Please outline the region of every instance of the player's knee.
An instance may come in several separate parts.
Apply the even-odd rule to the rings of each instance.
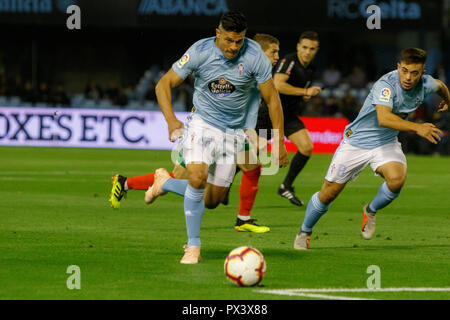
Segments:
[[[325,189],[323,189],[320,191],[318,196],[320,201],[324,204],[329,204],[336,199],[336,198],[338,194],[335,193],[330,190]]]
[[[304,155],[310,157],[312,155],[313,149],[313,145],[312,143],[308,143],[306,144],[301,148],[300,152]]]
[[[406,181],[406,176],[397,176],[386,179],[386,181],[387,185],[390,191],[394,193],[400,193]]]
[[[320,201],[325,204],[329,204],[335,200],[337,198],[343,187],[340,186],[338,187],[329,182],[325,182],[320,191],[318,196]]]
[[[173,169],[172,173],[173,173],[175,179],[186,179],[188,178],[188,174],[186,169],[180,165],[176,165]]]
[[[205,189],[207,181],[207,177],[204,174],[200,173],[191,173],[189,177],[189,185],[194,188],[197,189]]]

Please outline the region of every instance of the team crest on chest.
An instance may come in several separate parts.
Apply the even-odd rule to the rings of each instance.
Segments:
[[[240,65],[239,63],[238,70],[239,76],[242,76],[243,73],[245,68],[244,69],[244,65],[241,63]]]

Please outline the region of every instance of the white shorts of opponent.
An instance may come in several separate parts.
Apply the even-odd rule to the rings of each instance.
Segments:
[[[407,166],[406,158],[401,148],[401,144],[398,142],[391,143],[372,149],[364,149],[353,146],[344,140],[343,140],[334,155],[325,178],[328,181],[343,184],[349,181],[355,180],[368,164],[376,175],[376,169],[385,164],[391,162],[400,162]]]
[[[178,146],[178,150],[185,160],[186,165],[190,163],[204,163],[208,165],[208,177],[207,182],[213,185],[221,187],[229,187],[233,180],[235,174],[237,157],[237,153],[244,149],[245,134],[243,130],[228,130],[225,132],[207,123],[197,114],[190,114],[186,120],[184,134]]]

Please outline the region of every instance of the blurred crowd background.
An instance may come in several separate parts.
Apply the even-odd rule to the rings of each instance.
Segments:
[[[44,17],[38,12],[24,20],[24,12],[14,12],[8,0],[0,5],[0,106],[119,109],[138,110],[159,110],[155,94],[155,85],[160,78],[191,44],[204,37],[214,36],[214,31],[220,12],[211,13],[212,7],[206,4],[203,16],[200,12],[187,14],[175,10],[172,15],[151,9],[148,1],[135,0],[131,1],[59,1],[53,0],[54,7],[72,3],[78,4],[82,11],[82,30],[68,30],[65,26],[66,13],[58,12]],[[242,2],[217,0],[210,3],[233,9],[242,9],[249,18],[249,38],[256,33],[269,33],[280,39],[280,57],[294,51],[301,31],[316,30],[320,37],[320,49],[314,63],[317,69],[314,84],[323,87],[321,94],[307,102],[302,112],[303,116],[320,117],[344,117],[351,121],[356,117],[374,82],[385,73],[395,69],[399,51],[404,47],[413,46],[424,48],[428,52],[427,73],[450,85],[450,59],[449,0],[426,1],[378,1],[379,5],[387,4],[389,10],[398,10],[399,2],[420,5],[420,21],[407,21],[398,11],[397,22],[393,12],[390,20],[382,20],[382,30],[368,30],[363,19],[351,19],[357,8],[351,6],[362,1],[317,1],[321,4],[303,6],[281,1],[279,10],[253,11]],[[420,154],[449,154],[448,132],[450,127],[448,113],[440,114],[435,111],[441,99],[436,96],[426,100],[409,120],[420,122],[433,122],[445,132],[443,139],[436,147],[410,133],[401,133],[400,138],[406,152]],[[192,107],[193,79],[189,78],[172,92],[175,111],[190,111]],[[83,13],[84,8],[91,10],[103,7],[107,16],[113,17],[117,10],[125,12],[119,20],[90,20]],[[318,10],[325,10],[328,22],[313,17],[320,17]],[[132,26],[126,19],[128,13],[134,13]],[[282,3],[288,7],[289,14],[284,13]],[[195,24],[185,24],[190,19],[195,19]],[[261,1],[272,6],[271,1]],[[341,7],[342,3],[347,3],[347,7]]]

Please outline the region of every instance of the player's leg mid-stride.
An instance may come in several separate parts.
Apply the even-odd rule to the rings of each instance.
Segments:
[[[363,220],[361,228],[361,232],[364,239],[368,240],[372,238],[375,232],[376,218],[375,213],[372,212],[368,209],[369,205],[365,205],[363,208]]]
[[[375,173],[383,177],[385,181],[380,187],[378,192],[374,199],[367,205],[363,206],[363,220],[361,230],[362,237],[367,240],[371,239],[375,232],[376,212],[387,206],[399,196],[402,188],[406,180],[406,159],[397,143],[385,145],[370,151],[361,150],[344,142],[336,152],[335,156],[330,166],[324,183],[320,191],[314,194],[311,198],[307,206],[305,218],[294,242],[294,249],[299,250],[305,250],[309,249],[309,241],[313,228],[318,221],[328,210],[332,201],[334,201],[344,188],[347,182],[354,180],[367,165],[370,165]],[[386,154],[388,154],[390,159],[386,159]]]

